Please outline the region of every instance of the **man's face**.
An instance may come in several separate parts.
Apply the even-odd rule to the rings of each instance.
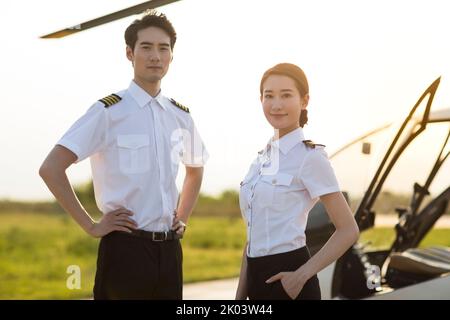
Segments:
[[[127,47],[127,56],[129,60],[133,62],[135,77],[144,82],[152,83],[160,81],[166,74],[173,56],[170,44],[170,36],[162,29],[155,27],[148,27],[137,32],[137,40],[134,49]]]

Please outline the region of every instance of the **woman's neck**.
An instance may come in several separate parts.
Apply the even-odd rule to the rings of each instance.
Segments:
[[[301,127],[298,125],[293,127],[281,129],[275,129],[274,131],[274,135],[272,139],[274,141],[275,141],[281,138],[291,132]]]

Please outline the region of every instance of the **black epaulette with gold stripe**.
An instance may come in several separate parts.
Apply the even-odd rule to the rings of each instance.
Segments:
[[[103,103],[105,108],[107,108],[119,102],[122,98],[116,94],[112,94],[110,95],[99,100],[97,100]]]
[[[189,109],[190,108],[188,108],[174,100],[175,99],[170,99],[170,100],[175,106],[184,111],[188,113],[190,112]]]
[[[313,141],[309,140],[303,140],[302,142],[308,147],[313,149],[317,146],[321,146],[325,147],[325,145],[321,144],[315,144]]]

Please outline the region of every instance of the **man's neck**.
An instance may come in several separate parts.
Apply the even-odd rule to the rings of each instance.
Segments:
[[[160,80],[155,82],[146,82],[139,79],[135,77],[134,80],[135,83],[150,95],[153,97],[155,97],[159,94],[160,90],[161,81]]]

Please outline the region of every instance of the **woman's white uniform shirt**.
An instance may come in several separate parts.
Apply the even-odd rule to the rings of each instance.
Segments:
[[[252,164],[247,175],[241,183],[240,194],[240,206],[242,214],[247,226],[247,256],[252,257],[265,256],[295,250],[306,245],[305,230],[309,212],[318,200],[321,195],[340,191],[336,177],[323,147],[318,145],[313,148],[303,143],[304,137],[302,128],[298,128],[275,141],[271,140],[263,151],[260,151],[258,157]]]

